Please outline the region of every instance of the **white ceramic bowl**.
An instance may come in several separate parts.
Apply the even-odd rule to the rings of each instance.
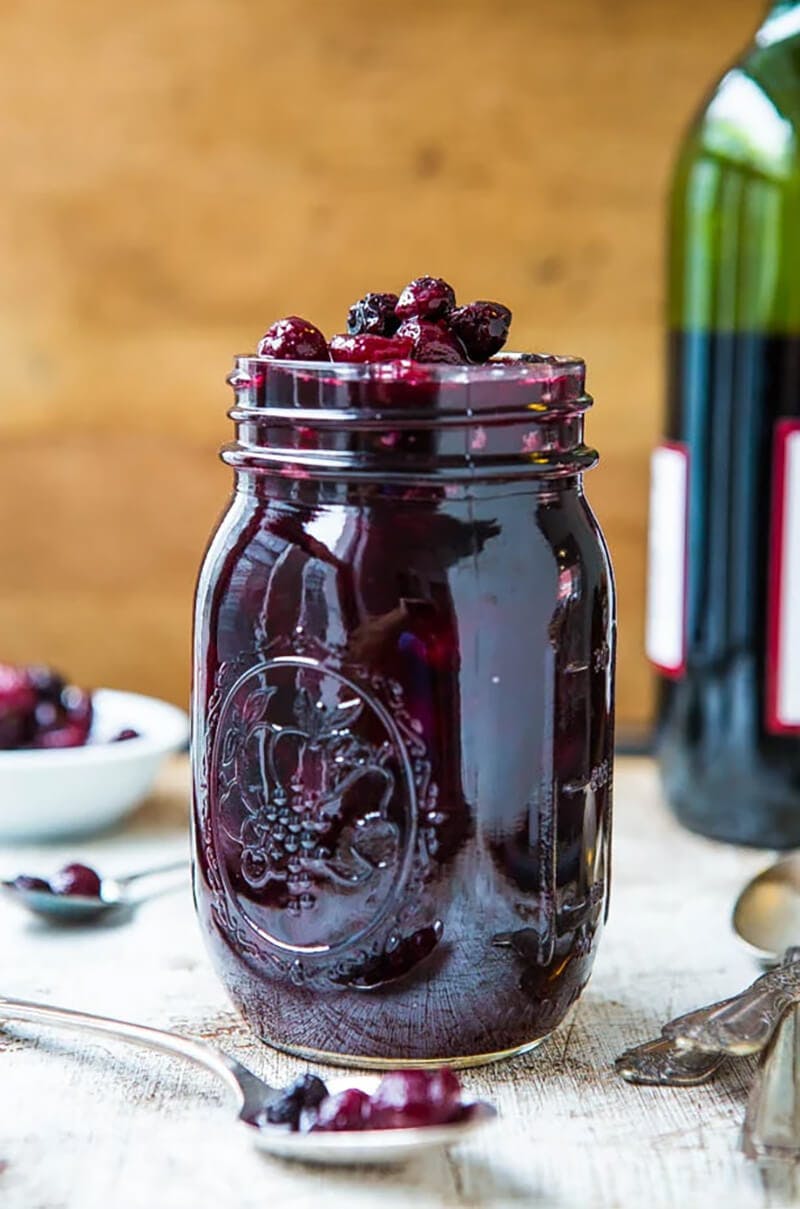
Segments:
[[[76,748],[39,750],[0,751],[0,842],[14,842],[52,840],[83,835],[111,826],[130,813],[149,792],[165,756],[185,746],[189,731],[187,714],[171,704],[138,694],[105,689],[93,693],[94,715],[90,744]],[[134,728],[140,737],[116,743],[107,741],[124,728]]]

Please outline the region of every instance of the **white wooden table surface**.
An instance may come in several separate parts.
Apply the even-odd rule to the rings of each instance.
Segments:
[[[265,1209],[360,1209],[375,1206],[527,1206],[614,1209],[777,1206],[793,1203],[793,1176],[764,1176],[738,1154],[737,1141],[752,1066],[746,1059],[712,1086],[691,1090],[635,1088],[616,1079],[611,1059],[626,1046],[656,1034],[664,1019],[745,986],[758,972],[730,934],[728,911],[738,888],[768,857],[708,843],[677,828],[660,801],[654,769],[646,760],[622,760],[617,768],[615,870],[612,913],[592,981],[573,1018],[544,1047],[522,1059],[464,1074],[468,1090],[496,1101],[503,1121],[493,1133],[450,1155],[427,1159],[387,1174],[299,1168],[258,1155],[232,1120],[213,1079],[164,1057],[17,1023],[0,1033],[0,1205],[5,1209]],[[146,905],[131,924],[88,931],[52,931],[0,903],[1,993],[43,1000],[175,1029],[217,1041],[272,1082],[289,1081],[304,1065],[254,1042],[231,1009],[206,959],[187,891]],[[158,792],[122,832],[65,848],[0,849],[0,875],[53,870],[67,859],[82,858],[114,874],[186,853],[188,772],[182,758],[166,769]]]

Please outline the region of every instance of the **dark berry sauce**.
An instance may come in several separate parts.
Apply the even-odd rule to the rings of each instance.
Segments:
[[[255,1030],[270,1043],[308,1054],[373,1061],[466,1061],[527,1047],[557,1026],[588,980],[604,910],[609,854],[614,608],[608,556],[579,482],[595,459],[583,443],[583,366],[544,357],[478,367],[396,364],[292,367],[244,357],[233,376],[239,439],[223,455],[237,469],[237,489],[207,555],[198,586],[194,699],[196,900],[212,956],[229,992]]]

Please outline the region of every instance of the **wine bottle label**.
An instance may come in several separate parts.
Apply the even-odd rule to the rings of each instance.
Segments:
[[[655,449],[651,458],[651,476],[648,551],[648,579],[646,633],[646,649],[649,659],[665,675],[676,678],[684,674],[686,666],[686,631],[689,459],[688,447],[684,443],[664,442]]]
[[[767,620],[768,618],[766,675],[766,728],[773,733],[800,732],[800,420],[781,420],[775,426]]]

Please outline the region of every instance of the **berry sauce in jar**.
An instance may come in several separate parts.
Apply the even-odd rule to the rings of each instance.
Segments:
[[[213,960],[234,1002],[257,1033],[272,1045],[321,1060],[378,1065],[480,1062],[528,1049],[556,1028],[587,982],[607,904],[611,810],[615,615],[612,573],[602,534],[583,494],[582,475],[597,459],[583,441],[585,367],[579,359],[510,356],[484,365],[334,364],[238,357],[231,381],[236,438],[222,453],[235,474],[235,490],[207,551],[197,590],[193,721],[195,888],[198,911]]]

